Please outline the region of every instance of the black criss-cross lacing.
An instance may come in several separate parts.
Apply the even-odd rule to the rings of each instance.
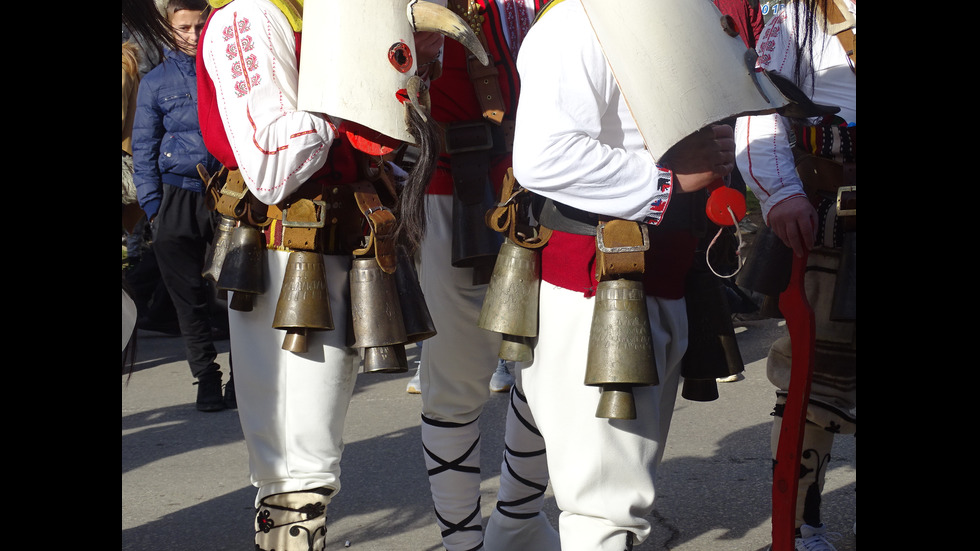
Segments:
[[[429,477],[448,471],[454,471],[468,473],[481,474],[480,466],[467,466],[460,464],[469,457],[479,444],[480,440],[479,436],[459,458],[448,461],[438,456],[423,444],[423,448],[428,457],[440,465],[427,470]],[[482,531],[482,526],[478,524],[467,526],[480,512],[480,501],[478,497],[476,508],[466,517],[458,523],[451,522],[444,518],[434,506],[434,510],[439,522],[448,527],[441,532],[443,539],[456,532],[477,531]],[[462,424],[432,420],[422,415],[422,421],[430,425],[446,428],[461,427],[477,421],[477,420]],[[474,551],[483,547],[481,544],[468,551]]]
[[[534,457],[544,455],[546,451],[545,449],[523,452],[514,450],[505,444],[506,453],[504,459],[506,467],[513,478],[522,484],[537,491],[523,498],[509,501],[498,501],[495,508],[502,514],[508,517],[518,519],[529,519],[535,517],[539,513],[514,513],[506,511],[503,507],[515,507],[537,499],[544,495],[547,487],[524,478],[517,474],[510,464],[507,456],[520,457]],[[524,426],[530,432],[540,437],[541,435],[536,426],[521,415],[514,402],[515,396],[527,405],[527,399],[514,386],[511,390],[511,408],[515,416]]]

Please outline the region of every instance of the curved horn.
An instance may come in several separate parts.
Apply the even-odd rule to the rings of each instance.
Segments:
[[[412,0],[408,5],[407,9],[409,21],[416,31],[423,31],[438,32],[459,42],[471,52],[485,66],[489,64],[488,55],[476,35],[466,22],[456,14],[443,6],[426,1]]]

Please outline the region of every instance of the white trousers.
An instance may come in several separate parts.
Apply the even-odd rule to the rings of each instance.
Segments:
[[[452,221],[452,195],[428,195],[426,199],[427,221],[426,236],[422,243],[420,255],[420,284],[438,335],[423,341],[420,362],[421,395],[423,406],[422,414],[433,420],[465,424],[478,418],[489,395],[489,382],[496,367],[501,338],[499,334],[479,328],[477,324],[488,285],[473,286],[472,281],[472,268],[455,268],[451,266]]]
[[[656,470],[662,456],[677,393],[682,358],[687,346],[687,317],[684,299],[668,300],[646,297],[660,384],[656,386],[638,387],[633,390],[637,416],[636,420],[614,420],[595,418],[601,389],[584,385],[586,362],[594,299],[542,282],[540,292],[539,335],[532,362],[519,365],[520,379],[534,418],[545,441],[548,467],[557,504],[562,511],[559,522],[562,551],[623,551],[628,533],[634,534],[634,542],[643,541],[650,533],[649,515],[654,505]]]
[[[516,426],[508,411],[507,442],[521,451],[539,451],[543,453],[527,457],[511,458],[509,467],[501,472],[501,501],[510,504],[510,511],[526,514],[515,518],[503,517],[490,521],[484,543],[480,499],[480,441],[479,418],[490,395],[489,382],[497,365],[501,335],[476,326],[488,285],[472,285],[472,269],[451,267],[452,219],[452,196],[429,195],[427,199],[427,233],[421,248],[421,285],[438,334],[424,341],[421,354],[420,375],[423,417],[421,431],[424,454],[437,521],[447,551],[480,549],[510,551],[512,541],[539,551],[557,551],[557,537],[543,514],[539,514],[548,480],[543,444],[532,441],[533,418],[527,413],[526,425]]]
[[[298,354],[281,349],[285,331],[271,328],[289,255],[288,251],[266,250],[264,266],[266,293],[254,297],[254,308],[251,312],[228,311],[239,416],[249,454],[251,481],[258,489],[255,506],[265,497],[274,494],[326,487],[334,490],[334,496],[340,489],[340,462],[343,449],[343,429],[356,378],[356,353],[346,345],[350,258],[346,256],[323,256],[335,329],[331,331],[309,331],[307,353]]]

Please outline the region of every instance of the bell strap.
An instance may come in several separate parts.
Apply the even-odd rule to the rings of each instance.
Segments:
[[[364,179],[350,184],[354,191],[354,196],[358,207],[369,223],[370,231],[365,247],[353,251],[354,256],[366,256],[374,249],[374,255],[381,269],[386,273],[390,274],[395,272],[397,261],[394,233],[396,222],[395,216],[389,208],[383,205],[373,185]]]
[[[649,248],[649,235],[647,226],[634,221],[615,219],[610,220],[600,220],[596,229],[596,277],[599,282],[610,279],[625,278],[633,279],[642,275],[645,268],[644,254]]]
[[[488,227],[497,232],[506,234],[513,242],[525,248],[533,249],[542,247],[546,244],[552,233],[551,228],[540,225],[536,229],[527,224],[520,223],[525,219],[531,196],[529,191],[519,186],[514,176],[512,168],[508,168],[501,189],[501,201],[497,206],[486,213],[485,220]]]
[[[502,94],[498,77],[498,71],[493,61],[484,67],[473,54],[467,54],[467,70],[478,101],[483,112],[484,119],[500,124],[503,119],[505,111]],[[480,7],[474,0],[462,1],[450,1],[448,7],[466,21],[479,39],[485,51],[489,51],[486,37],[482,30],[482,22],[485,15],[480,13]]]
[[[267,207],[254,198],[243,179],[241,173],[238,169],[229,169],[223,165],[214,175],[209,175],[203,165],[199,164],[197,168],[200,176],[205,182],[205,204],[209,209],[217,212],[223,216],[246,222],[257,227],[267,226],[271,221],[266,215]]]

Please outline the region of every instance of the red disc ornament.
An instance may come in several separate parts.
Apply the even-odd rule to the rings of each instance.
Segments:
[[[745,198],[741,193],[731,188],[722,186],[715,189],[710,193],[706,203],[706,215],[712,222],[720,226],[732,226],[745,217],[747,208]],[[732,217],[734,214],[735,220]]]

